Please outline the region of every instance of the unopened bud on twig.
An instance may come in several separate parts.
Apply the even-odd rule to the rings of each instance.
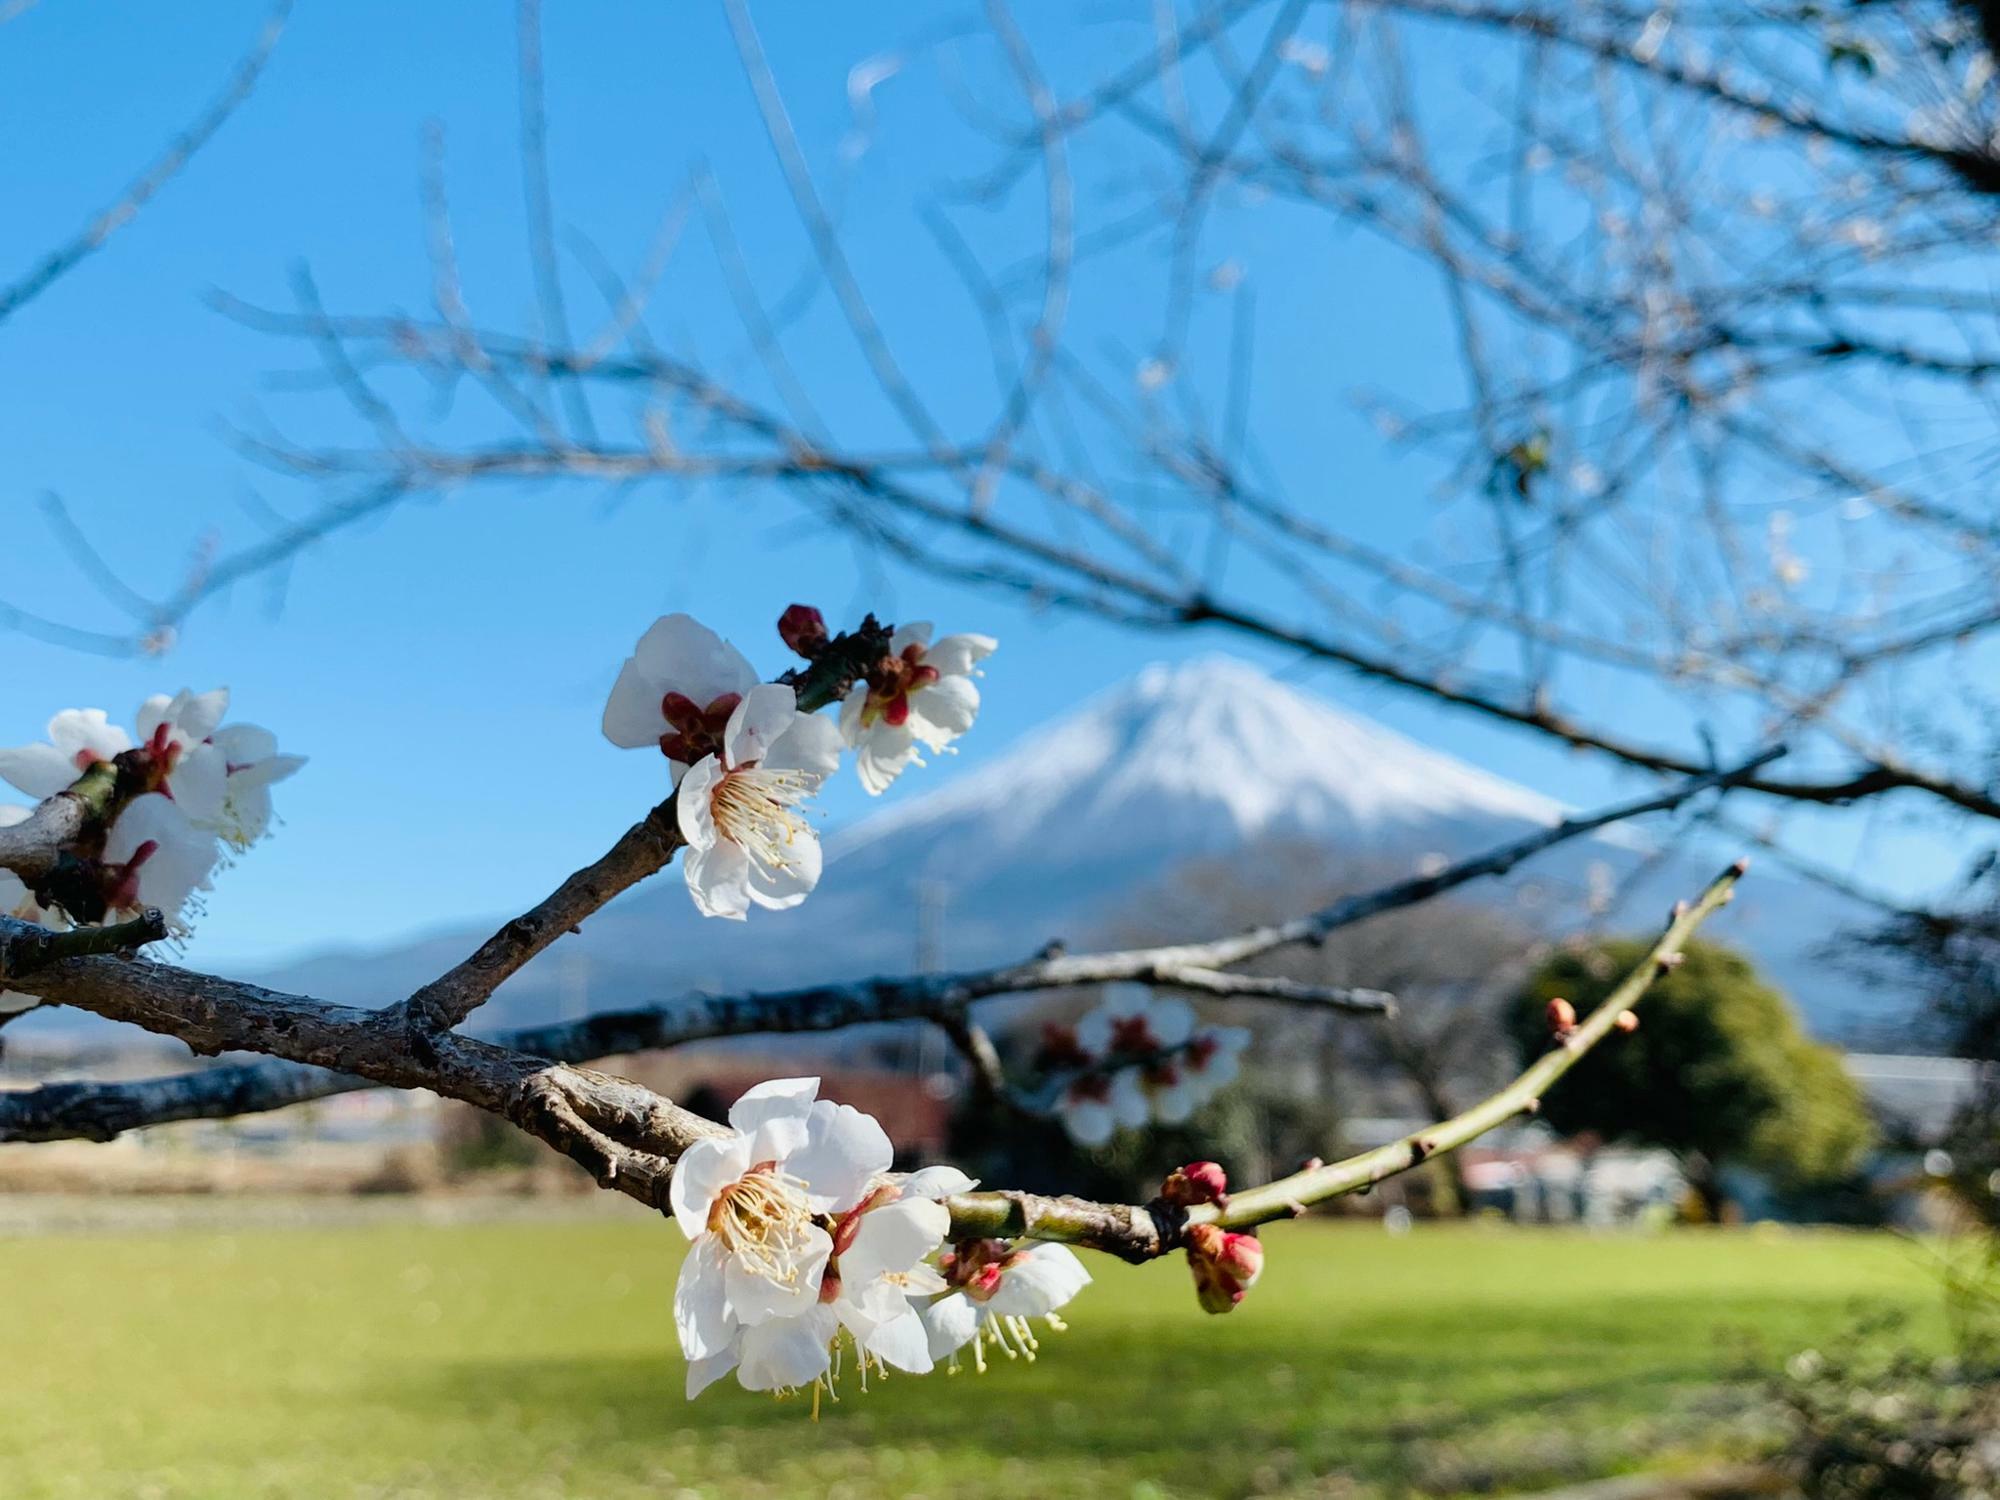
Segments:
[[[800,656],[810,661],[816,657],[829,641],[829,632],[823,616],[818,609],[802,604],[793,604],[784,611],[778,622],[778,632],[785,645]]]
[[[1625,1010],[1620,1012],[1614,1023],[1617,1030],[1623,1033],[1629,1034],[1635,1032],[1639,1027],[1639,1018],[1635,1011]]]
[[[1186,1251],[1201,1307],[1211,1314],[1228,1313],[1240,1302],[1262,1273],[1263,1249],[1260,1241],[1252,1234],[1227,1231],[1212,1223],[1192,1227],[1186,1234]]]
[[[1577,1017],[1574,1007],[1567,999],[1556,997],[1549,1000],[1546,1009],[1547,1024],[1553,1037],[1559,1041],[1565,1039],[1575,1029]]]
[[[1228,1197],[1226,1173],[1220,1165],[1212,1161],[1202,1161],[1188,1164],[1172,1172],[1164,1181],[1160,1194],[1161,1200],[1173,1206],[1190,1207],[1201,1204],[1226,1205]]]

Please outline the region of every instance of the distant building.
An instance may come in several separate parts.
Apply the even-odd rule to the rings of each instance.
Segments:
[[[1495,1130],[1459,1152],[1460,1170],[1472,1212],[1497,1213],[1521,1223],[1573,1223],[1604,1226],[1671,1219],[1686,1193],[1686,1183],[1671,1152],[1653,1148],[1602,1145],[1589,1138],[1563,1139],[1541,1121]],[[1423,1130],[1432,1122],[1420,1118],[1378,1118],[1350,1119],[1342,1131],[1344,1149],[1366,1150]]]
[[[1850,1053],[1843,1058],[1849,1075],[1861,1086],[1887,1133],[1904,1136],[1914,1146],[1931,1146],[1944,1138],[1953,1119],[1977,1092],[1986,1065],[1964,1059],[1918,1055]]]

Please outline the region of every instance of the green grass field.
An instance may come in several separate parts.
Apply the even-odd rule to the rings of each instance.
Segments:
[[[1179,1262],[1134,1269],[1092,1259],[1099,1282],[1074,1304],[1071,1333],[1045,1340],[1039,1363],[878,1384],[809,1420],[806,1406],[718,1387],[688,1406],[668,1315],[679,1242],[667,1225],[632,1220],[0,1238],[7,1396],[0,1420],[0,1497],[548,1496],[1128,1496],[1453,1494],[1546,1485],[1618,1470],[1680,1463],[1756,1442],[1757,1408],[1733,1372],[1828,1337],[1861,1308],[1908,1307],[1935,1333],[1937,1296],[1917,1250],[1886,1236],[1791,1233],[1682,1234],[1651,1238],[1426,1226],[1398,1241],[1374,1226],[1294,1225],[1269,1233],[1270,1269],[1250,1300],[1226,1319],[1200,1315]]]

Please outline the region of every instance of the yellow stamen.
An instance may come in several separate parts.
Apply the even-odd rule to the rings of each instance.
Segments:
[[[754,862],[770,870],[791,867],[790,848],[803,836],[811,836],[809,827],[793,808],[814,790],[813,780],[803,771],[751,768],[731,769],[716,784],[711,794],[711,811],[718,833],[744,850]]]
[[[708,1226],[728,1253],[749,1272],[780,1286],[796,1286],[802,1272],[800,1263],[810,1247],[812,1217],[803,1182],[770,1165],[756,1167],[718,1194],[708,1214]]]

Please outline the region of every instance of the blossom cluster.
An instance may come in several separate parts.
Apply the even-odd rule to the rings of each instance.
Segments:
[[[1033,1317],[1061,1328],[1056,1312],[1091,1279],[1073,1253],[1060,1245],[975,1241],[945,1249],[951,1216],[942,1199],[976,1185],[956,1168],[938,1166],[900,1175],[891,1171],[894,1149],[878,1122],[861,1111],[818,1098],[817,1077],[764,1082],[748,1090],[729,1111],[727,1134],[698,1141],[678,1161],[669,1190],[672,1212],[691,1243],[673,1299],[676,1331],[688,1365],[688,1398],[732,1372],[745,1390],[831,1392],[850,1353],[864,1388],[870,1371],[924,1374],[969,1346],[981,1370],[988,1342],[1014,1357],[1034,1357]]]
[[[601,721],[606,739],[620,748],[657,749],[668,762],[680,830],[689,849],[682,868],[695,906],[706,916],[744,920],[751,905],[783,910],[801,903],[820,881],[822,856],[817,833],[799,810],[837,769],[843,749],[853,751],[864,788],[879,795],[911,764],[921,764],[920,748],[943,752],[972,726],[980,707],[975,666],[997,647],[992,637],[962,633],[935,640],[929,623],[905,625],[860,669],[839,703],[838,722],[801,708],[796,688],[783,682],[764,682],[748,659],[728,641],[684,613],[658,619],[642,636],[618,673]],[[780,638],[809,661],[830,647],[830,638],[818,611],[795,604],[779,621]]]
[[[99,709],[66,709],[49,721],[46,742],[0,750],[0,778],[37,801],[65,793],[95,768],[113,762],[136,792],[122,800],[104,833],[96,890],[102,910],[71,912],[49,904],[14,874],[0,869],[0,912],[53,927],[128,916],[149,907],[160,909],[175,932],[185,932],[193,910],[229,851],[243,851],[267,835],[273,820],[271,787],[297,772],[305,758],[280,752],[274,734],[254,724],[223,724],[229,703],[228,689],[151,696],[139,707],[133,735]],[[32,815],[28,807],[0,806],[0,826],[14,826]],[[26,1000],[17,996],[0,1008]]]
[[[1180,1124],[1235,1078],[1252,1033],[1241,1027],[1199,1025],[1193,1008],[1179,998],[1158,998],[1143,984],[1108,985],[1099,1004],[1076,1025],[1045,1025],[1035,1065],[1056,1084],[1052,1108],[1074,1141],[1088,1147],[1102,1146],[1118,1131],[1143,1128],[1150,1123]]]

